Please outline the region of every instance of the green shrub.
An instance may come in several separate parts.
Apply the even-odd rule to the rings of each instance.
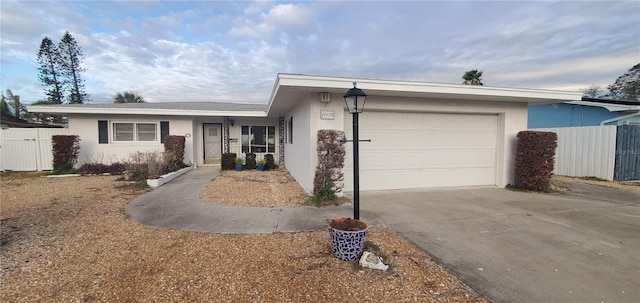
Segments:
[[[264,159],[266,161],[265,166],[265,170],[270,170],[275,168],[274,158],[272,154],[265,154]]]
[[[252,153],[247,153],[246,155],[245,164],[245,168],[248,169],[256,169],[256,154]]]
[[[555,150],[557,146],[557,134],[552,132],[530,131],[522,131],[517,134],[518,141],[517,142],[515,168],[515,187],[519,189],[538,191],[548,191],[554,165]]]
[[[74,167],[77,162],[80,146],[79,144],[80,140],[79,136],[75,135],[52,135],[53,167],[52,174],[57,174],[74,173],[75,171]]]
[[[90,175],[92,174],[95,175],[103,174],[107,173],[113,175],[121,175],[126,169],[123,163],[116,162],[108,165],[100,163],[86,163],[81,166],[78,170],[81,174]]]
[[[235,162],[236,154],[234,153],[223,153],[221,162],[221,166],[222,170],[231,170],[235,169]]]

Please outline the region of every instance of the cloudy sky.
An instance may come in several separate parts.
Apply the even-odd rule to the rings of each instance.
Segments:
[[[10,89],[26,103],[44,99],[43,87],[38,80],[37,55],[42,38],[47,36],[57,43],[68,30],[77,41],[85,54],[83,78],[93,103],[110,102],[116,93],[126,90],[135,91],[151,102],[196,101],[267,102],[277,73],[295,73],[312,75],[451,83],[460,83],[463,72],[476,68],[484,72],[484,84],[491,86],[556,89],[576,91],[594,84],[606,86],[640,61],[640,1],[613,2],[466,1],[446,2],[422,1],[261,1],[255,2],[233,1],[4,1],[0,2],[1,16],[1,90]]]

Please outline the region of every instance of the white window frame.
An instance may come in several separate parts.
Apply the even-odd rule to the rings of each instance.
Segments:
[[[241,133],[240,148],[242,153],[246,153],[244,150],[245,145],[243,145],[244,141],[242,136],[244,135],[242,132],[243,127],[248,127],[249,132],[248,137],[247,153],[262,154],[275,154],[277,151],[278,134],[278,130],[275,125],[257,124],[250,124],[248,125],[241,125]],[[264,135],[265,137],[266,145],[258,144],[252,144],[253,138],[253,134],[252,129],[255,127],[264,127],[265,131]],[[267,132],[271,126],[273,129],[273,136],[274,140],[273,145],[273,151],[269,151],[269,136],[271,133]],[[264,147],[266,152],[253,152],[253,147]]]
[[[158,122],[145,122],[139,121],[141,122],[125,121],[111,121],[111,138],[112,142],[117,143],[129,143],[133,142],[150,143],[156,143],[160,141],[159,136],[160,131]],[[132,140],[116,140],[116,124],[133,124],[133,133]],[[147,125],[154,125],[154,140],[140,140],[139,137],[139,128],[138,128],[140,124]]]

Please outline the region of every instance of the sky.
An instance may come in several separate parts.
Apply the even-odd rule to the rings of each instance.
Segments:
[[[278,73],[460,84],[465,71],[477,69],[483,72],[483,81],[486,86],[548,89],[575,91],[594,85],[606,87],[640,61],[640,1],[566,1],[552,2],[530,1],[243,1],[2,1],[0,5],[0,85],[3,92],[8,88],[26,104],[45,99],[44,86],[39,82],[37,56],[42,38],[48,37],[57,44],[67,30],[76,39],[86,57],[80,66],[86,70],[81,74],[92,103],[110,103],[117,92],[134,91],[150,102],[210,101],[223,102],[267,103]]]

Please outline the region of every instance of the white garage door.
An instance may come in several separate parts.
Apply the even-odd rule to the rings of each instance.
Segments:
[[[360,142],[360,190],[375,190],[488,185],[495,185],[496,146],[497,142],[497,115],[479,115],[428,113],[373,112],[369,111],[359,115],[360,140],[371,139],[373,142]],[[353,191],[353,154],[352,143],[348,142],[345,169],[345,191]],[[352,116],[345,112],[345,132],[348,139],[352,139]]]

